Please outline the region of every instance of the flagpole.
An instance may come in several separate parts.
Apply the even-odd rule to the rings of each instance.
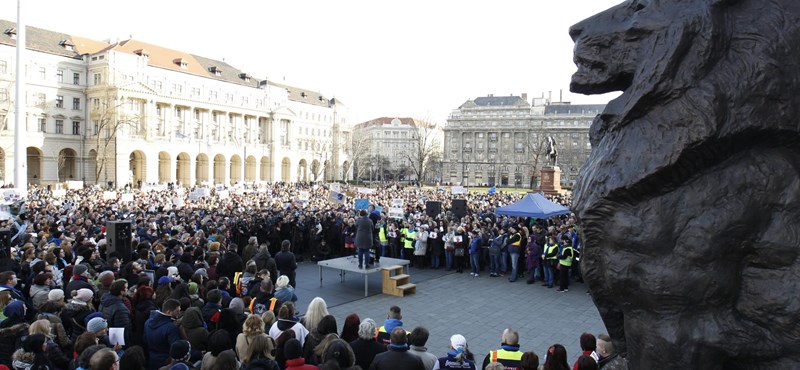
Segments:
[[[14,138],[14,185],[18,190],[22,197],[27,197],[28,190],[27,177],[27,155],[24,140],[26,126],[25,122],[27,114],[26,109],[25,94],[26,96],[25,73],[26,29],[22,15],[22,6],[23,0],[17,0],[17,27],[16,50],[15,115]]]

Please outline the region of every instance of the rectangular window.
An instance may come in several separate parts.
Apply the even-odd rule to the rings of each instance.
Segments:
[[[210,98],[214,100],[216,100],[218,97],[218,93],[219,92],[211,90],[213,91],[210,91]]]
[[[200,120],[200,112],[197,108],[196,110],[195,108],[194,113],[195,120]]]
[[[44,93],[38,93],[37,96],[37,106],[41,107],[45,107],[46,103],[46,94]]]
[[[192,96],[199,97],[201,94],[201,90],[202,89],[194,87],[196,88],[192,88]]]
[[[39,76],[41,80],[46,80],[46,68],[44,67],[39,67]]]
[[[58,69],[57,72],[57,79],[59,83],[63,83],[64,81],[64,70],[62,69]]]
[[[79,85],[80,83],[80,74],[78,73],[73,73],[73,84],[75,85]]]
[[[56,108],[63,108],[64,106],[64,97],[60,95],[57,95],[56,100]]]
[[[58,134],[63,134],[63,129],[64,121],[62,120],[56,120],[56,131],[54,131]]]
[[[45,133],[47,132],[46,127],[46,122],[47,124],[46,118],[39,118],[38,120],[39,124],[38,126],[39,132]]]
[[[101,85],[102,83],[102,76],[100,73],[97,73],[93,74],[93,81],[94,85]]]
[[[78,121],[73,121],[72,124],[72,134],[75,135],[80,135],[80,122]]]
[[[80,110],[80,107],[81,103],[80,98],[73,98],[73,102],[72,109],[75,110]]]

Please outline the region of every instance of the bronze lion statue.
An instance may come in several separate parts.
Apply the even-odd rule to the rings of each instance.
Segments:
[[[574,25],[569,32],[575,43],[574,60],[578,68],[571,80],[571,91],[586,94],[623,91],[594,121],[589,132],[593,151],[580,172],[574,195],[574,209],[584,230],[583,271],[594,300],[618,351],[625,355],[633,369],[800,369],[800,132],[800,0],[630,0]]]

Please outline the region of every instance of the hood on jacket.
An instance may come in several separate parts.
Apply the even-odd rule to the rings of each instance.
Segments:
[[[174,324],[174,321],[171,316],[166,315],[157,310],[155,310],[150,312],[149,318],[144,325],[151,330],[156,330],[166,325],[170,324]]]
[[[11,326],[0,329],[0,337],[15,336],[22,332],[27,332],[30,324],[23,322]]]
[[[392,330],[396,327],[402,327],[403,324],[401,320],[395,319],[385,319],[384,322],[384,328],[387,333],[391,333]]]
[[[199,327],[204,327],[204,321],[200,309],[196,307],[190,307],[185,312],[182,319],[181,324],[185,329],[191,329]]]
[[[18,318],[23,318],[25,315],[25,307],[22,301],[17,300],[10,303],[4,308],[3,313],[7,318],[17,317]]]

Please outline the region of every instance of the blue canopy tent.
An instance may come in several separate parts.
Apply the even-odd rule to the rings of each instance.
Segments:
[[[540,193],[528,194],[519,201],[513,204],[495,209],[495,214],[522,217],[547,218],[567,214],[571,212],[568,208],[548,200]]]

